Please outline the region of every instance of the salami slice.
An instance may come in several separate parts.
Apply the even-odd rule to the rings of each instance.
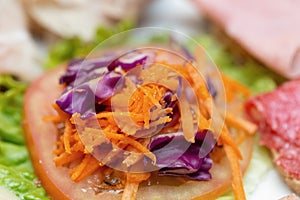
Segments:
[[[275,162],[276,165],[295,178],[300,179],[300,159],[298,155],[300,155],[300,79],[288,82],[287,82],[276,90],[275,91],[259,95],[248,100],[245,105],[245,109],[248,116],[258,125],[261,136],[260,142],[268,147],[276,153]]]

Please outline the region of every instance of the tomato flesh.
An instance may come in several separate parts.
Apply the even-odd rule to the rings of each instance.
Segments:
[[[43,186],[51,198],[60,200],[65,199],[102,199],[113,200],[121,199],[122,194],[114,194],[110,192],[95,193],[87,179],[77,183],[73,182],[69,176],[68,169],[63,167],[56,167],[53,161],[54,156],[52,152],[55,148],[55,143],[57,136],[57,127],[51,123],[43,121],[43,117],[54,115],[56,114],[52,106],[56,99],[64,89],[58,83],[59,77],[64,73],[65,67],[62,66],[46,74],[31,85],[28,90],[25,96],[24,117],[24,130],[27,143],[34,169]],[[225,157],[220,163],[214,163],[210,171],[213,178],[209,181],[185,181],[178,185],[165,184],[147,185],[140,187],[137,195],[137,199],[193,199],[214,199],[228,190],[231,185],[231,173],[228,161]],[[250,162],[253,143],[253,137],[248,137],[240,147],[244,160],[240,163],[244,172]],[[172,183],[173,177],[163,178]]]

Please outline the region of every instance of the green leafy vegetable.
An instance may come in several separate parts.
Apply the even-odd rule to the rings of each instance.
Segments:
[[[26,88],[26,84],[16,80],[12,76],[6,75],[0,75],[0,85],[2,89],[2,92],[0,92],[0,125],[1,123],[0,130],[0,137],[2,140],[11,142],[17,144],[24,144],[24,139],[22,135],[21,126],[21,121],[23,98],[23,94]]]
[[[27,161],[28,159],[28,153],[26,147],[23,145],[17,145],[12,143],[4,142],[0,141],[0,164],[2,164],[8,166],[17,166]]]
[[[13,76],[7,75],[0,75],[0,125],[0,186],[3,186],[10,190],[14,193],[21,199],[27,200],[48,199],[43,188],[35,184],[35,178],[25,143],[21,126],[22,111],[23,97],[27,84],[16,80]]]
[[[100,43],[107,39],[108,38],[116,34],[130,29],[134,27],[134,22],[132,21],[123,21],[113,28],[99,27],[96,32],[93,40],[89,42],[85,42],[80,39],[81,38],[76,37],[62,40],[59,42],[54,44],[49,50],[49,56],[45,64],[46,69],[50,69],[55,67],[62,62],[70,60],[71,58],[78,57],[82,57],[86,55]]]
[[[34,175],[28,171],[18,170],[14,168],[3,165],[0,164],[0,185],[5,187],[14,192],[20,199],[25,200],[44,200],[49,199],[46,195],[46,194],[43,188],[37,185]]]

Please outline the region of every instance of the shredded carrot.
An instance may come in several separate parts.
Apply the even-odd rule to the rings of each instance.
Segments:
[[[195,135],[193,118],[192,113],[191,113],[189,104],[186,100],[186,98],[179,98],[180,106],[180,111],[182,116],[181,117],[182,127],[185,139],[190,142],[194,143],[195,141]]]
[[[65,121],[59,116],[47,116],[43,118],[43,121],[47,122],[60,123]]]
[[[59,140],[55,142],[56,148],[57,149],[53,150],[53,154],[58,155],[62,154],[65,150],[64,149],[63,142],[60,140]]]
[[[245,120],[244,119],[237,116],[235,116],[231,113],[227,112],[226,115],[225,119],[229,126],[231,126],[237,129],[237,130],[241,130],[249,134],[254,134],[257,129],[257,126],[249,121]]]
[[[126,144],[128,144],[132,146],[140,152],[145,154],[146,155],[155,162],[156,162],[156,158],[154,154],[146,147],[142,145],[142,144],[131,138],[122,134],[118,134],[106,132],[104,130],[104,134],[110,139],[115,139],[121,141]]]
[[[70,143],[70,139],[72,132],[72,126],[69,120],[68,119],[65,123],[65,127],[63,137],[64,135],[64,143],[65,151],[70,154],[73,152],[71,152]]]
[[[101,167],[101,163],[91,155],[86,155],[89,156],[90,156],[87,162],[87,164],[81,174],[77,177],[75,181],[78,182],[79,182],[90,175],[94,172]]]
[[[85,156],[81,163],[70,171],[71,179],[76,182],[78,182],[90,175],[100,167],[99,162],[97,159],[95,159],[92,155],[88,154],[89,155],[85,155]]]
[[[234,80],[230,78],[223,74],[222,73],[222,77],[226,93],[226,98],[228,102],[232,101],[233,99],[237,97],[237,95],[241,95],[245,98],[248,98],[250,95],[250,90],[241,84]]]
[[[83,153],[81,152],[74,152],[71,154],[64,152],[63,153],[59,155],[60,156],[54,158],[54,162],[56,166],[62,166],[69,163],[79,159],[83,157]]]
[[[198,129],[201,130],[212,130],[211,125],[211,119],[206,119],[200,112],[199,117],[198,121],[199,121],[198,125]]]
[[[241,159],[242,159],[242,156],[239,150],[237,145],[230,135],[228,128],[224,125],[221,131],[220,138],[223,144],[226,145],[230,146],[233,150],[238,158]]]
[[[246,139],[247,133],[243,132],[245,131],[241,131],[237,133],[239,134],[234,138],[236,139],[234,139],[236,144],[239,145]]]
[[[70,119],[70,115],[61,110],[57,104],[56,103],[52,105],[52,106],[58,114],[64,121]]]
[[[156,163],[156,156],[147,148],[149,141],[136,138],[133,135],[138,131],[140,127],[144,128],[145,134],[152,131],[157,130],[160,125],[165,124],[172,121],[173,108],[165,108],[165,102],[163,102],[164,94],[169,90],[175,91],[179,86],[178,79],[171,78],[180,75],[186,82],[181,87],[186,88],[188,84],[195,94],[197,102],[192,105],[185,97],[184,93],[180,94],[178,98],[180,111],[181,115],[178,123],[171,127],[164,128],[163,131],[169,131],[178,130],[181,125],[186,141],[194,142],[194,123],[198,122],[197,130],[210,130],[213,132],[220,128],[220,137],[218,142],[224,144],[224,149],[229,161],[232,173],[232,186],[234,193],[236,199],[241,200],[245,199],[245,193],[243,187],[239,160],[242,156],[238,148],[238,144],[243,141],[247,134],[252,134],[256,131],[256,126],[249,122],[230,113],[223,114],[218,112],[214,100],[209,93],[205,80],[198,72],[198,69],[194,67],[195,63],[189,62],[182,64],[170,64],[165,61],[156,62],[153,65],[161,65],[166,68],[160,68],[150,67],[146,70],[142,70],[140,77],[147,84],[141,85],[134,85],[130,79],[126,79],[125,83],[126,87],[123,90],[124,94],[115,94],[111,99],[97,103],[107,105],[114,100],[120,108],[128,108],[124,113],[122,109],[113,111],[109,108],[96,114],[96,122],[100,123],[101,132],[114,147],[132,152],[142,153],[152,159]],[[98,133],[98,129],[88,127],[89,121],[80,119],[80,115],[76,113],[71,116],[60,109],[56,103],[52,106],[57,112],[59,116],[50,116],[43,119],[46,121],[50,121],[54,123],[64,123],[64,130],[58,138],[56,142],[57,149],[52,152],[56,155],[54,162],[58,167],[63,166],[73,167],[69,172],[72,180],[78,182],[89,176],[99,169],[103,171],[102,166],[113,159],[118,154],[118,150],[109,152],[100,162],[91,154],[94,146],[88,149],[81,140],[81,135],[76,128],[75,123],[82,125],[84,133],[90,136]],[[133,173],[127,173],[125,186],[122,200],[135,199],[140,182],[149,179],[150,173],[137,174]],[[231,101],[239,95],[249,97],[249,90],[240,84],[223,75],[222,78],[225,86],[227,101]],[[205,58],[202,49],[197,49],[196,56],[197,63],[203,67],[205,66]],[[233,138],[229,131],[228,127],[236,129],[241,134]],[[139,158],[134,156],[127,159],[129,168]],[[90,137],[91,141],[96,141],[94,137]],[[130,119],[134,124],[127,123]],[[211,115],[216,111],[216,115]],[[125,96],[128,94],[132,96]]]
[[[139,187],[139,183],[131,182],[127,182],[125,185],[124,192],[123,190],[122,199],[120,200],[134,200],[136,199],[136,195]]]
[[[234,194],[236,200],[246,200],[245,192],[243,187],[242,174],[240,166],[239,159],[233,147],[225,143],[224,146],[225,151],[229,161],[232,173],[232,187]]]
[[[124,191],[122,196],[122,200],[131,200],[136,199],[136,196],[140,182],[147,180],[150,176],[150,173],[127,173],[126,183],[125,186]]]

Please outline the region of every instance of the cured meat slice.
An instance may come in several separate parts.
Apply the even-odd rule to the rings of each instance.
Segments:
[[[41,75],[43,71],[41,67],[41,55],[39,55],[37,48],[27,29],[26,24],[25,15],[20,4],[18,0],[0,0],[0,74],[12,74],[22,79],[27,81],[31,81]]]
[[[300,14],[299,10],[300,6],[300,1],[288,0],[229,0],[194,0],[202,11],[203,11],[212,19],[222,26],[226,33],[240,44],[254,56],[268,66],[272,68],[279,73],[289,78],[300,77]]]
[[[83,0],[23,0],[27,13],[32,21],[33,28],[41,32],[41,31],[46,30],[55,35],[64,38],[68,38],[77,36],[86,41],[91,41],[94,37],[95,32],[99,26],[112,27],[122,20],[127,19],[131,19],[135,20],[141,12],[149,0],[91,0],[87,1]]]
[[[300,79],[297,79],[284,84],[275,91],[259,95],[248,100],[245,105],[245,109],[248,116],[259,126],[259,130],[261,134],[260,142],[272,150],[274,157],[274,162],[287,180],[288,183],[292,183],[292,188],[298,193],[300,193],[300,182],[296,184],[294,180],[300,181],[300,102]]]
[[[246,102],[246,111],[252,120],[258,124],[261,131],[265,134],[269,135],[270,139],[273,135],[280,137],[280,139],[271,138],[272,142],[268,141],[269,137],[262,137],[262,143],[266,144],[270,148],[278,150],[288,143],[300,147],[300,79],[292,81],[286,83],[273,92],[266,93],[255,97]],[[281,139],[286,143],[279,144]]]

